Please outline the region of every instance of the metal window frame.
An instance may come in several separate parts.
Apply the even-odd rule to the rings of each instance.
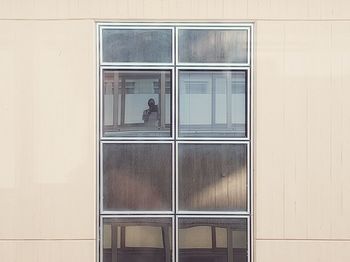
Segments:
[[[100,140],[109,141],[116,141],[123,140],[121,141],[132,140],[138,140],[142,141],[147,140],[159,140],[170,141],[174,140],[175,134],[175,129],[174,125],[175,119],[174,120],[175,114],[174,110],[175,102],[175,72],[174,67],[168,67],[170,66],[162,67],[140,66],[126,67],[128,66],[100,66],[100,70],[99,75],[100,73],[99,94],[100,98],[99,105],[99,126]],[[103,72],[107,70],[126,70],[130,71],[137,70],[159,70],[170,71],[172,76],[171,77],[171,103],[170,107],[171,113],[171,126],[170,130],[171,136],[167,137],[158,137],[154,136],[146,137],[118,136],[108,137],[104,136],[103,127],[103,80],[104,80],[103,76]]]
[[[99,23],[99,43],[100,47],[99,58],[98,63],[99,61],[99,65],[106,66],[110,65],[111,66],[115,65],[116,66],[120,65],[120,66],[124,65],[135,66],[141,66],[143,65],[148,66],[152,65],[159,66],[174,66],[175,62],[175,44],[175,30],[174,26],[162,26],[156,25],[148,26],[141,24],[136,24],[128,26],[122,25],[112,24],[108,25],[108,24],[101,23],[100,25]],[[171,62],[167,63],[144,62],[104,62],[103,59],[103,43],[102,45],[103,37],[103,30],[104,30],[108,29],[127,29],[134,30],[132,29],[149,30],[171,30],[172,34],[171,33],[172,38],[171,41],[172,45],[171,49]]]
[[[172,256],[172,261],[175,261],[175,249],[176,251],[175,245],[176,245],[174,236],[175,236],[176,231],[175,226],[176,222],[175,219],[175,215],[165,215],[167,214],[159,215],[146,215],[136,214],[134,215],[100,215],[99,220],[100,226],[98,231],[99,233],[100,239],[101,239],[98,251],[99,254],[96,255],[98,261],[103,261],[103,230],[104,222],[103,224],[104,219],[123,218],[167,218],[171,219],[172,229],[172,235],[171,237],[172,241],[171,245],[172,247],[171,258]]]
[[[207,215],[205,214],[212,215],[249,215],[251,210],[250,203],[251,198],[250,183],[251,183],[250,178],[251,163],[250,158],[250,141],[186,141],[181,141],[177,140],[176,143],[176,159],[175,164],[176,168],[175,172],[176,194],[176,214],[183,215],[189,214],[192,215]],[[179,180],[178,182],[179,175],[178,171],[179,153],[178,155],[179,149],[179,144],[193,144],[214,145],[212,144],[221,145],[226,144],[231,145],[235,145],[242,144],[246,145],[247,150],[246,154],[247,160],[246,184],[247,190],[246,194],[247,200],[247,210],[243,211],[206,211],[184,210],[179,209]]]
[[[179,229],[179,218],[197,218],[222,219],[246,219],[247,223],[247,254],[248,262],[252,261],[251,256],[251,237],[252,239],[251,230],[251,217],[248,215],[224,215],[220,216],[214,215],[176,215],[175,220],[176,221],[175,225],[176,229],[175,233],[176,251],[176,261],[179,261]]]
[[[96,259],[101,262],[103,261],[103,254],[102,235],[103,225],[101,222],[103,218],[124,217],[129,217],[133,218],[142,217],[168,217],[172,219],[173,229],[172,244],[173,248],[172,257],[174,262],[178,260],[178,250],[177,246],[178,236],[177,223],[179,218],[183,217],[214,218],[247,218],[247,223],[248,261],[254,261],[254,246],[252,245],[254,238],[254,222],[255,218],[254,209],[254,167],[253,163],[254,159],[254,144],[253,123],[254,115],[253,111],[254,87],[254,59],[253,52],[255,55],[254,35],[255,29],[254,22],[249,21],[240,23],[232,22],[224,22],[216,21],[212,23],[196,22],[118,22],[96,21],[96,61],[97,65],[96,74],[97,75],[96,82],[97,88],[96,95],[97,101],[96,112],[97,124],[96,131],[96,172],[98,176],[96,188],[97,194],[96,206],[98,211],[96,215],[97,226],[96,231],[97,235],[96,248],[97,252]],[[174,156],[177,158],[177,145],[180,143],[187,143],[187,141],[195,143],[210,143],[241,142],[246,143],[249,151],[248,159],[249,163],[247,168],[249,168],[248,177],[249,181],[248,188],[249,193],[247,201],[249,209],[247,213],[243,214],[237,214],[233,212],[223,213],[214,213],[182,214],[176,213],[176,208],[173,203],[172,212],[174,213],[168,214],[161,210],[159,214],[152,212],[150,213],[130,211],[128,213],[108,214],[102,214],[100,206],[101,195],[100,188],[103,174],[101,172],[101,145],[105,143],[172,143],[172,151],[174,155],[172,160],[173,178],[177,171],[174,162]],[[168,67],[172,68],[172,137],[118,137],[106,138],[102,137],[101,129],[99,125],[101,122],[101,99],[100,95],[101,81],[101,68],[108,69],[164,69]],[[247,78],[247,92],[249,96],[247,100],[247,137],[243,138],[213,138],[205,137],[196,139],[191,137],[186,138],[178,137],[177,126],[178,117],[177,119],[178,105],[176,99],[178,94],[177,90],[178,86],[177,82],[178,72],[177,67],[193,69],[195,66],[207,71],[211,67],[228,69],[232,68],[235,70],[241,67],[249,71]],[[237,64],[203,64],[199,63],[191,64],[177,64],[177,58],[178,54],[177,49],[178,42],[177,35],[177,29],[182,27],[189,28],[206,28],[210,29],[217,27],[225,29],[230,28],[246,28],[248,31],[248,63],[243,65]],[[172,63],[102,63],[102,28],[119,28],[129,28],[148,29],[152,28],[159,29],[172,29]],[[172,202],[176,201],[174,195],[177,188],[172,192]],[[172,183],[175,186],[174,180]]]
[[[176,62],[175,60],[176,65],[181,66],[235,66],[239,66],[237,67],[244,66],[250,66],[251,58],[251,26],[247,25],[236,25],[234,24],[230,26],[228,25],[225,26],[221,25],[213,25],[213,23],[210,27],[210,25],[187,25],[177,26],[176,29],[176,37],[177,35],[176,44]],[[188,30],[186,29],[192,30],[190,29],[200,30],[215,29],[220,30],[220,29],[224,30],[226,29],[234,31],[237,30],[246,30],[247,32],[247,63],[193,63],[183,62],[179,61],[179,54],[178,50],[179,40],[179,30]]]
[[[175,152],[175,141],[145,141],[124,140],[122,141],[100,141],[100,160],[99,158],[100,164],[100,178],[99,183],[100,185],[99,189],[100,195],[99,207],[100,207],[99,211],[100,215],[111,215],[134,214],[145,214],[154,215],[159,214],[170,215],[174,214],[175,210]],[[172,155],[171,179],[171,186],[172,190],[171,197],[172,197],[171,204],[171,210],[167,210],[143,211],[144,210],[134,211],[126,210],[106,211],[104,210],[103,199],[104,192],[103,189],[103,149],[103,144],[162,144],[167,144],[171,145],[172,151],[171,150]]]
[[[194,141],[192,140],[198,141],[203,140],[232,141],[250,141],[251,133],[250,131],[251,127],[251,109],[250,111],[251,103],[251,71],[250,67],[204,67],[196,66],[192,67],[188,66],[182,67],[184,66],[176,66],[176,75],[177,79],[176,84],[176,117],[175,129],[176,133],[176,140],[185,140]],[[246,128],[247,128],[246,132],[247,136],[245,137],[202,137],[188,136],[184,137],[179,135],[179,124],[180,126],[179,120],[180,108],[179,101],[180,97],[178,75],[181,70],[186,71],[184,70],[203,71],[247,71],[247,75],[246,106],[246,113],[247,119]]]

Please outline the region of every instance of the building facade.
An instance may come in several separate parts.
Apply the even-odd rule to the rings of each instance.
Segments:
[[[99,261],[101,231],[98,227],[105,213],[100,208],[100,171],[101,147],[100,105],[101,70],[107,70],[106,81],[122,74],[127,78],[130,65],[104,65],[99,59],[99,25],[122,25],[129,24],[143,26],[166,24],[175,32],[180,26],[227,26],[231,29],[240,24],[251,25],[251,55],[253,63],[247,65],[251,73],[250,138],[244,141],[252,146],[248,157],[251,161],[251,207],[247,216],[251,223],[249,261],[327,261],[344,262],[350,260],[350,177],[350,142],[347,135],[350,131],[350,106],[348,102],[350,78],[350,4],[346,1],[278,1],[200,0],[86,1],[13,1],[5,0],[0,2],[0,64],[1,70],[0,87],[2,91],[0,110],[2,122],[1,133],[0,222],[0,258],[5,261]],[[168,83],[173,76],[173,83],[181,83],[180,74],[182,69],[184,82],[195,70],[175,63],[166,65],[158,65],[155,73],[164,85],[163,100],[170,94]],[[165,217],[159,224],[168,225],[167,219],[182,220],[186,229],[186,212],[175,212],[195,208],[185,201],[177,208],[176,203],[165,201],[164,211],[177,210],[173,213],[151,214]],[[155,121],[166,131],[176,108]],[[170,143],[177,153],[183,140],[174,138],[160,144],[157,151],[165,150],[160,145]],[[236,71],[235,65],[214,65],[210,70]],[[154,71],[154,65],[141,65],[137,61],[138,70]],[[112,132],[114,121],[120,121],[109,114],[110,127],[101,131]],[[184,141],[182,150],[186,152],[186,146],[197,139],[191,139]],[[219,215],[206,210],[206,215],[219,220]],[[110,201],[112,211],[121,206]],[[230,145],[237,141],[222,139]],[[127,212],[128,216],[146,215]],[[117,143],[133,140],[122,138]],[[145,138],[144,144],[151,143]]]

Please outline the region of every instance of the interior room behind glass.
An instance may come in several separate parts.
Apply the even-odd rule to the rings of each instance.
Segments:
[[[234,70],[179,70],[179,136],[184,137],[247,137],[247,72]]]
[[[124,136],[132,137],[134,136],[141,137],[154,136],[167,137],[171,136],[171,71],[167,70],[105,70],[103,73],[103,133],[105,137]]]

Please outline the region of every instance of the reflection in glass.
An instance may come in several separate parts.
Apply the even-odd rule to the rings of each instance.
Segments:
[[[247,116],[246,107],[247,94],[246,81],[247,78],[246,71],[219,70],[213,71],[185,71],[181,70],[179,73],[179,135],[182,137],[246,137]]]
[[[178,183],[179,201],[178,205],[180,210],[205,211],[247,211],[247,144],[179,144],[178,151]]]
[[[178,240],[179,256],[179,262],[248,262],[248,255],[247,222],[245,219],[238,219],[228,218],[224,219],[208,218],[179,218]]]
[[[171,218],[109,218],[103,220],[103,262],[169,262],[171,261],[172,253],[172,225]]]
[[[147,210],[152,211],[171,210],[172,206],[172,144],[168,143],[155,144],[135,143],[129,144],[125,143],[109,144],[103,144],[103,206],[105,211],[122,210],[135,210],[142,211]]]
[[[179,45],[178,49],[179,55],[179,62],[182,63],[248,63],[248,31],[240,29],[179,29]]]
[[[103,29],[102,34],[102,50],[103,62],[130,63],[172,63],[172,30],[168,29],[125,29]]]
[[[103,73],[103,135],[107,137],[122,136],[126,137],[141,136],[145,137],[150,136],[171,136],[170,128],[171,124],[171,71],[155,70],[105,70]]]

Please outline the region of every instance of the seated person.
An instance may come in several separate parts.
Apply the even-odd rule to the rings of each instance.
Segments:
[[[155,100],[152,98],[151,97],[148,101],[148,104],[149,108],[143,111],[143,114],[142,119],[144,122],[146,126],[153,127],[158,127],[159,123],[158,105],[155,104]]]

